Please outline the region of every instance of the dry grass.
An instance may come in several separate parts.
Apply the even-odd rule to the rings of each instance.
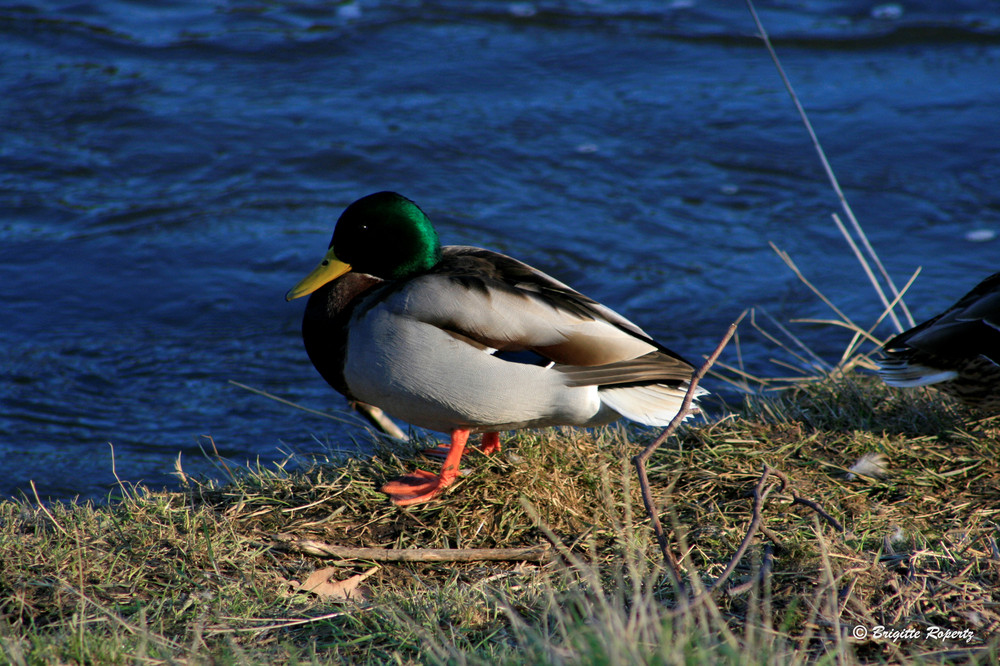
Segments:
[[[306,472],[250,469],[224,486],[198,482],[182,493],[151,493],[135,488],[107,506],[0,504],[0,640],[8,663],[264,662],[491,663],[662,663],[703,662],[746,663],[956,661],[995,663],[1000,645],[1000,475],[997,421],[977,420],[931,393],[899,393],[866,379],[825,382],[753,404],[722,421],[689,427],[651,459],[647,470],[689,577],[709,584],[736,548],[750,519],[749,493],[765,462],[789,475],[798,493],[818,501],[848,528],[844,536],[819,523],[810,510],[773,493],[763,513],[767,529],[738,568],[736,580],[761,580],[760,585],[678,614],[628,460],[647,433],[622,429],[524,432],[499,457],[469,456],[470,472],[439,501],[405,510],[392,507],[377,487],[412,466],[387,450],[370,459],[315,466]],[[296,591],[288,584],[329,563],[275,541],[280,532],[339,545],[398,548],[485,548],[524,546],[555,540],[560,556],[545,566],[511,563],[381,564],[367,584],[367,602],[338,604]],[[931,625],[974,634],[973,640],[855,640],[850,634],[855,626],[926,630]],[[887,457],[889,473],[881,479],[847,475],[855,460],[874,451]],[[345,578],[371,568],[371,562],[336,561]],[[769,575],[757,575],[768,544],[774,545]]]

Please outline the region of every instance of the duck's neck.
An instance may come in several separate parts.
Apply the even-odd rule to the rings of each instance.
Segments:
[[[366,274],[350,272],[315,291],[309,298],[303,318],[302,331],[305,348],[311,360],[325,380],[339,392],[352,399],[343,376],[343,367],[346,350],[348,323],[354,308],[366,293],[384,282],[378,278]]]

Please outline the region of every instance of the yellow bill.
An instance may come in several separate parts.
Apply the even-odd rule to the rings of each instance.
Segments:
[[[332,246],[319,265],[315,268],[291,289],[287,292],[285,298],[289,301],[310,294],[329,282],[350,271],[352,267],[337,258]]]

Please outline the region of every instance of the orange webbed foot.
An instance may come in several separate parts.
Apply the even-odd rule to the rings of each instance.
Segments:
[[[450,482],[443,483],[441,478],[437,475],[423,470],[417,470],[412,473],[386,483],[382,488],[382,492],[388,494],[392,502],[400,507],[425,502],[440,494]]]
[[[483,434],[481,447],[481,451],[486,455],[491,455],[500,451],[501,449],[500,437],[498,432],[487,432]]]
[[[418,470],[393,481],[387,482],[381,490],[389,495],[393,503],[399,506],[407,506],[428,501],[439,494],[459,476],[459,466],[470,431],[463,429],[457,429],[451,432],[451,444],[439,475],[422,470]]]

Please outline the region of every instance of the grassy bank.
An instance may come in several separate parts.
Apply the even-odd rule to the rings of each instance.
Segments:
[[[237,474],[226,486],[193,483],[182,493],[155,493],[132,487],[106,506],[4,502],[0,507],[0,659],[9,663],[540,663],[643,663],[952,662],[997,663],[1000,651],[1000,426],[957,408],[929,392],[894,392],[873,381],[855,378],[792,391],[716,422],[691,425],[656,453],[648,470],[675,552],[683,554],[687,577],[708,583],[717,577],[743,537],[751,517],[750,492],[765,462],[788,475],[797,493],[817,501],[847,528],[839,534],[806,507],[790,505],[788,492],[772,492],[763,511],[764,526],[731,582],[749,584],[680,613],[675,591],[667,581],[628,459],[652,432],[555,430],[519,434],[499,456],[469,455],[470,472],[438,502],[403,510],[391,506],[377,488],[412,465],[407,453],[320,465],[304,472],[258,470]],[[550,544],[547,562],[381,562],[316,556],[317,545],[406,549],[487,549]],[[312,573],[329,567],[336,582],[368,574],[346,601],[298,587]],[[888,472],[882,479],[848,472],[859,457],[880,453]],[[929,626],[965,633],[950,639],[927,635]],[[905,633],[895,638],[871,638],[876,626]]]

